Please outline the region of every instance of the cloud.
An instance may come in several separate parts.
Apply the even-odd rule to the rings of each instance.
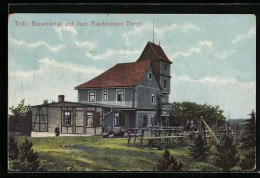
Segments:
[[[207,47],[211,49],[212,49],[213,44],[211,43],[213,42],[207,41],[199,41],[196,47],[192,47],[187,50],[188,51],[182,52],[176,52],[169,57],[173,59],[179,56],[189,57],[190,56],[194,53],[200,54],[203,47]]]
[[[249,82],[239,82],[237,79],[233,78],[228,78],[214,77],[206,77],[199,79],[196,80],[191,78],[190,77],[185,75],[186,76],[175,76],[174,79],[176,82],[189,81],[187,82],[198,83],[212,84],[217,85],[225,85],[223,86],[230,85],[236,85],[248,88],[255,89],[256,85],[256,83],[255,81]]]
[[[235,45],[237,45],[238,42],[239,44],[239,42],[249,38],[252,36],[254,36],[256,33],[256,29],[257,28],[253,27],[249,30],[248,30],[246,34],[241,34],[237,36],[233,41],[232,39],[232,43]]]
[[[222,52],[215,52],[214,57],[215,57],[219,59],[225,59],[234,53],[236,50],[233,49],[229,50],[224,49]]]
[[[189,23],[184,23],[186,24],[173,24],[169,26],[164,26],[160,28],[155,28],[154,30],[156,34],[157,32],[157,35],[161,36],[165,34],[163,33],[167,33],[166,32],[178,29],[182,31],[184,34],[188,34],[186,33],[191,30],[194,31],[198,31],[200,30],[199,27],[196,26]]]
[[[146,33],[148,30],[152,30],[152,24],[150,23],[144,23],[143,26],[142,26],[138,28],[134,28],[133,30],[127,31],[122,33],[121,35],[125,40],[125,44],[126,46],[130,46],[131,38],[131,37],[135,35],[136,36],[142,33]]]
[[[55,46],[51,46],[47,43],[43,41],[38,41],[34,43],[28,43],[24,41],[20,40],[17,40],[15,39],[10,38],[8,39],[16,44],[25,46],[29,48],[36,48],[42,45],[47,47],[50,50],[54,52],[55,52],[61,49],[65,48],[65,45],[60,45],[53,47]]]
[[[134,51],[128,50],[112,50],[111,49],[107,50],[104,54],[98,55],[93,55],[88,52],[87,51],[86,56],[94,60],[105,60],[113,56],[118,55],[127,55],[140,54],[141,52],[141,50],[132,50]]]
[[[155,27],[154,30],[157,36],[161,36],[165,34],[164,33],[174,30],[180,30],[185,34],[186,34],[191,30],[195,31],[199,31],[199,27],[196,26],[189,23],[184,23],[186,24],[173,24],[169,26],[164,26],[159,28]],[[142,33],[147,33],[147,31],[150,31],[152,34],[153,24],[151,23],[144,23],[144,25],[143,26],[139,28],[135,28],[132,30],[125,32],[124,31],[121,35],[125,40],[125,45],[130,47],[131,37],[135,35],[136,36],[141,34]]]
[[[94,49],[96,47],[96,43],[84,41],[84,42],[75,41],[74,44],[79,47],[86,47],[90,49]]]
[[[91,73],[99,74],[103,72],[103,70],[98,69],[92,66],[88,66],[76,65],[71,63],[65,62],[67,63],[61,63],[55,60],[54,60],[46,58],[44,59],[39,59],[40,67],[38,70],[26,71],[21,71],[19,70],[14,72],[10,72],[10,74],[19,77],[30,77],[34,75],[44,74],[47,69],[49,70],[58,71],[56,70],[66,71],[70,71],[81,74],[93,74]]]
[[[57,33],[58,33],[59,39],[62,39],[63,35],[63,32],[69,32],[74,36],[78,35],[77,34],[77,32],[74,26],[55,26],[54,28]]]

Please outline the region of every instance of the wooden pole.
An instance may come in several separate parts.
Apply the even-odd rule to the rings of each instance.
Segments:
[[[204,119],[202,119],[203,122],[209,130],[212,135],[213,135],[219,145],[219,141],[212,130],[210,128]]]
[[[227,122],[227,136],[229,136],[229,122]]]
[[[142,146],[142,142],[144,134],[144,130],[142,130],[142,134],[140,139],[140,143]]]
[[[201,116],[200,119],[200,132],[198,133],[202,134],[202,128],[203,124],[202,126],[202,120],[203,116]]]
[[[236,129],[235,138],[237,144],[238,138],[238,122],[236,125]]]
[[[204,139],[207,146],[206,134],[205,131],[205,124],[203,124]]]
[[[129,134],[128,137],[128,145],[130,142],[131,136]]]
[[[135,131],[134,142],[135,144],[136,139],[137,129]]]
[[[218,118],[216,118],[215,133],[216,136],[218,133]]]

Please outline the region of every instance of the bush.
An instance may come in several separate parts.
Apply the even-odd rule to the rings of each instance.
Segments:
[[[55,130],[55,135],[58,136],[60,135],[60,132],[58,127],[56,127]]]
[[[9,128],[9,131],[22,132],[27,134],[31,133],[32,125],[32,113],[30,105],[24,105],[25,99],[23,99],[18,105],[17,107],[12,106],[9,109],[12,114],[9,115],[9,120],[8,124]]]
[[[233,140],[231,137],[225,136],[219,145],[216,145],[216,147],[217,153],[216,151],[215,157],[214,164],[218,167],[222,168],[224,171],[228,171],[232,168],[237,165],[237,164],[240,160],[239,156],[237,156],[237,148],[233,141]]]
[[[255,164],[256,158],[255,151],[251,151],[250,153],[246,154],[245,153],[245,158],[241,160],[241,162],[239,166],[244,170],[253,170],[255,168]]]
[[[33,151],[32,146],[32,141],[31,143],[28,139],[24,139],[26,140],[20,145],[20,158],[19,156],[20,161],[20,165],[19,169],[22,171],[32,171],[32,172],[36,171],[40,171],[43,169],[40,169],[40,162],[38,157],[38,153]]]
[[[181,171],[184,165],[183,165],[182,161],[180,161],[176,160],[172,155],[171,156],[168,150],[165,150],[165,151],[162,158],[159,159],[157,164],[155,164],[154,169],[154,170],[165,171]]]
[[[15,137],[10,136],[9,139],[8,149],[9,153],[9,159],[11,160],[15,160],[19,158],[19,149],[17,143],[14,138]]]
[[[208,147],[206,142],[204,140],[200,134],[194,141],[195,143],[189,148],[190,152],[190,154],[193,158],[194,159],[200,161],[205,160],[205,159],[208,155],[210,147]]]

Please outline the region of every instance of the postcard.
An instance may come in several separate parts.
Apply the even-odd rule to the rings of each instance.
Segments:
[[[8,22],[8,172],[34,172],[63,171],[67,172],[112,171],[165,171],[176,172],[187,171],[238,172],[255,170],[256,134],[255,117],[256,99],[256,17],[252,14],[149,14],[63,13],[10,13]]]

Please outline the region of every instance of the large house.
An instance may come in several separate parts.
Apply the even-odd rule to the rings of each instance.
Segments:
[[[170,91],[170,68],[171,62],[166,55],[161,47],[151,42],[148,42],[140,57],[136,62],[126,63],[119,63],[98,76],[87,82],[75,87],[78,91],[78,103],[91,104],[91,105],[103,107],[103,111],[104,115],[103,120],[103,126],[105,129],[109,127],[118,127],[118,126],[126,128],[143,127],[155,124],[157,124],[156,113],[157,109],[158,97],[162,100],[163,103],[168,103]],[[166,105],[162,106],[163,112],[164,123],[168,124],[171,109]]]
[[[170,68],[171,62],[166,55],[161,47],[151,42],[148,42],[140,57],[136,62],[126,63],[119,63],[93,79],[86,82],[75,87],[78,92],[78,102],[70,102],[64,101],[64,95],[59,95],[59,102],[55,103],[33,106],[32,131],[32,136],[40,136],[42,132],[50,136],[54,136],[54,131],[56,127],[60,128],[61,135],[72,134],[76,134],[99,135],[109,127],[136,128],[158,125],[158,120],[156,116],[158,100],[163,103],[162,110],[163,125],[168,125],[171,110],[171,106],[166,104],[169,102],[170,86]]]

